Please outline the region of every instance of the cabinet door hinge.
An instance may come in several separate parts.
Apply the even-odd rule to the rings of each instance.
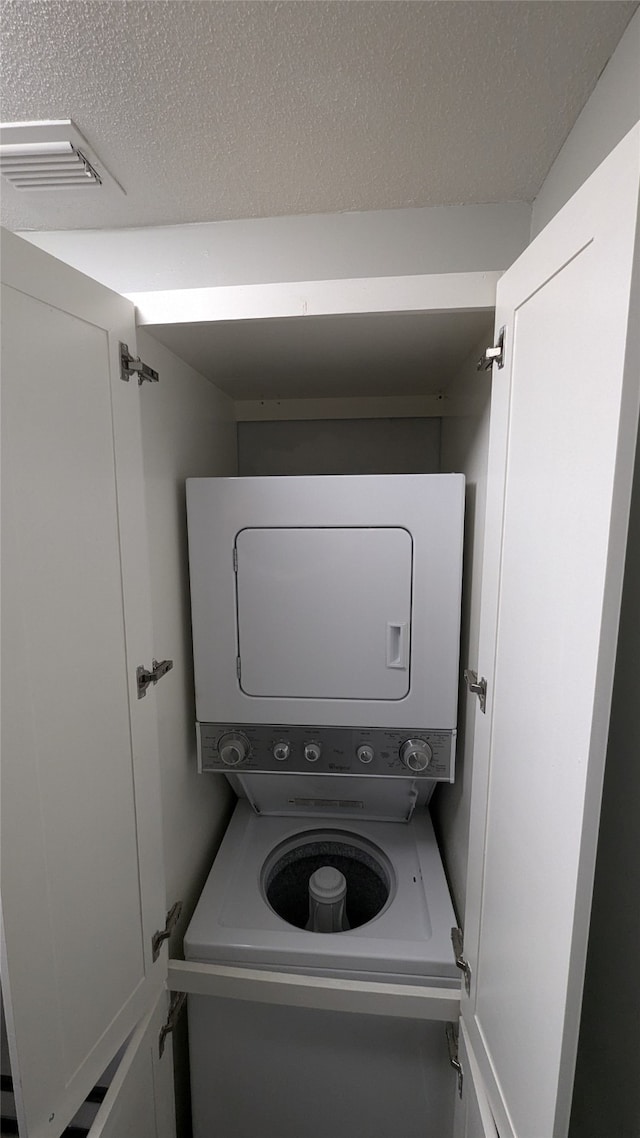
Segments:
[[[132,374],[137,374],[139,387],[144,381],[153,382],[159,382],[159,373],[147,365],[138,357],[132,356],[129,352],[128,346],[120,341],[120,375],[122,380],[128,382]]]
[[[471,974],[471,968],[464,955],[463,932],[460,928],[456,927],[451,929],[451,938],[453,946],[456,966],[463,972],[464,976],[465,988],[467,995],[470,995]]]
[[[498,368],[503,368],[505,358],[504,354],[505,350],[506,328],[504,325],[499,331],[498,340],[496,344],[487,348],[484,353],[477,362],[477,370],[489,370],[495,362]]]
[[[237,547],[234,547],[233,552],[233,568],[235,573],[239,572],[238,571],[238,556]]]
[[[236,658],[236,672],[238,680],[240,680],[241,676],[241,659],[239,655]]]
[[[487,682],[485,678],[479,678],[476,672],[470,669],[464,669],[464,678],[470,692],[478,696],[480,705],[480,709],[482,713],[486,713]]]
[[[168,659],[160,662],[153,659],[151,671],[142,666],[138,666],[136,670],[137,689],[138,699],[143,698],[146,694],[148,687],[152,684],[157,684],[158,680],[164,676],[167,672],[173,668],[173,661]]]
[[[158,958],[162,943],[169,938],[179,919],[182,909],[182,901],[177,901],[168,912],[164,930],[159,930],[154,933],[152,939],[152,955],[154,963]]]
[[[177,1025],[178,1020],[185,1004],[187,994],[183,992],[174,994],[170,1006],[166,1023],[163,1026],[159,1034],[159,1057],[162,1058],[164,1050],[167,1035],[173,1031]]]
[[[459,1052],[458,1048],[459,1032],[458,1027],[452,1023],[447,1023],[445,1028],[450,1065],[456,1070],[457,1074],[458,1089],[459,1097],[462,1098],[463,1078],[463,1069],[459,1059]]]

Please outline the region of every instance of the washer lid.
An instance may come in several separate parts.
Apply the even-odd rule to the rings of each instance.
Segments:
[[[410,688],[410,645],[413,545],[410,533],[402,527],[276,527],[243,529],[236,535],[235,548],[239,685],[245,695],[259,698],[314,699],[401,700]]]
[[[238,772],[231,776],[232,783],[250,802],[256,813],[261,815],[364,819],[384,821],[410,821],[419,795],[421,803],[427,800],[431,790],[431,784],[408,778],[395,778],[352,776],[348,775],[246,774]]]

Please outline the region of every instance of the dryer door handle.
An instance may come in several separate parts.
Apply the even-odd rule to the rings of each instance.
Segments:
[[[388,622],[387,626],[386,647],[386,664],[387,668],[406,669],[408,665],[408,623],[398,623]]]

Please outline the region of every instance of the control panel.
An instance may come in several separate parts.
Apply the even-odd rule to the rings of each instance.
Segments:
[[[408,777],[442,781],[453,781],[455,743],[455,731],[420,728],[403,729],[365,728],[332,728],[308,726],[239,725],[200,723],[198,727],[198,753],[200,770],[227,773],[238,770],[248,773],[308,773],[332,775],[365,775],[371,777]]]

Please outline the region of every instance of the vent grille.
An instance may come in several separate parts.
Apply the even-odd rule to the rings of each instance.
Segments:
[[[88,188],[94,190],[98,188],[111,194],[125,192],[123,188],[113,177],[88,142],[70,119],[30,122],[0,123],[0,173],[17,192],[45,191],[56,194],[66,190],[70,196],[83,197]],[[45,192],[41,199],[44,204],[48,199]]]
[[[16,188],[22,190],[44,190],[92,187],[101,186],[102,180],[87,158],[69,140],[23,144],[8,144],[0,146],[0,173]]]

